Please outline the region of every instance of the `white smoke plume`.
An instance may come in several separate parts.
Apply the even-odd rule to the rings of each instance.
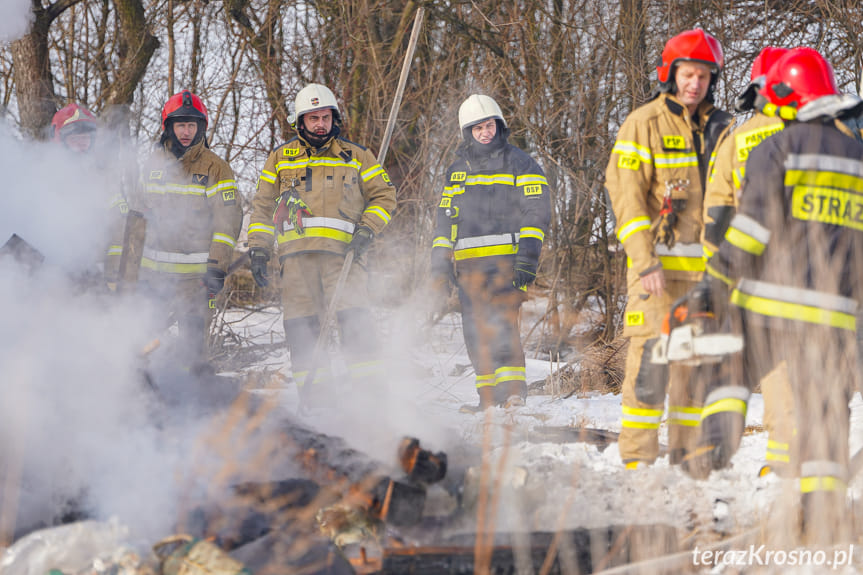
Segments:
[[[161,319],[142,302],[110,294],[100,281],[81,282],[85,272],[99,279],[99,264],[107,246],[106,231],[109,199],[122,188],[114,149],[88,157],[76,156],[58,145],[20,142],[0,128],[0,154],[6,179],[0,202],[0,246],[14,233],[40,251],[45,261],[33,270],[9,257],[0,258],[0,469],[0,529],[28,530],[57,520],[67,502],[73,501],[89,515],[104,519],[115,515],[138,535],[165,536],[177,518],[177,503],[180,489],[178,464],[193,447],[195,430],[161,430],[151,413],[153,397],[140,375],[142,347],[159,334]]]
[[[31,2],[28,0],[3,0],[0,4],[0,42],[6,42],[13,41],[25,34],[27,31],[33,18],[31,7]]]

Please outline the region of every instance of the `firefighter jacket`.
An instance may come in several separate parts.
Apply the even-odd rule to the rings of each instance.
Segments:
[[[162,146],[158,146],[145,164],[137,196],[132,206],[145,214],[147,222],[146,237],[141,264],[142,273],[153,272],[171,274],[183,274],[176,277],[187,277],[191,274],[204,274],[208,266],[226,271],[230,263],[242,222],[242,213],[233,172],[228,164],[207,148],[204,140],[190,147],[179,160]]]
[[[457,152],[458,158],[448,169],[443,192],[436,213],[436,223],[432,251],[447,250],[447,257],[454,257],[456,265],[498,266],[501,256],[525,258],[537,262],[550,221],[551,203],[548,183],[542,168],[527,154],[511,144],[506,143],[486,156],[472,157],[467,146],[461,146]]]
[[[396,189],[383,168],[368,148],[341,138],[333,138],[321,147],[316,149],[299,136],[272,151],[265,164],[258,182],[249,229],[249,247],[272,248],[274,235],[277,241],[280,258],[306,252],[324,252],[344,254],[357,225],[368,226],[376,236],[389,222],[396,205]],[[283,194],[294,194],[307,205],[310,215],[301,218],[302,229],[286,222],[283,230],[275,230],[274,213]]]
[[[856,302],[863,279],[863,144],[852,137],[852,133],[837,121],[826,123],[815,121],[789,123],[783,131],[764,141],[750,155],[738,212],[732,219],[719,252],[708,264],[708,272],[731,286],[730,302],[743,310],[748,324],[773,328],[787,325],[786,320],[854,331]]]
[[[103,260],[105,281],[109,283],[116,283],[119,279],[120,260],[122,255],[126,217],[129,211],[129,205],[123,193],[118,193],[110,198],[107,211],[108,227],[108,246]]]
[[[660,94],[657,98],[633,111],[620,128],[606,172],[606,183],[616,220],[616,233],[627,254],[627,266],[636,274],[645,275],[662,267],[668,279],[697,281],[704,269],[701,244],[702,210],[706,171],[718,137],[732,117],[706,101],[700,104],[693,119],[682,104],[671,94]],[[656,242],[665,195],[668,194],[675,213],[674,241],[671,247]]]
[[[709,259],[715,252],[723,237],[734,211],[739,204],[739,195],[745,173],[745,168],[749,153],[766,138],[784,129],[784,121],[778,117],[757,113],[738,126],[724,132],[718,143],[715,159],[712,163],[705,194],[703,219],[704,223],[703,246],[705,259]]]

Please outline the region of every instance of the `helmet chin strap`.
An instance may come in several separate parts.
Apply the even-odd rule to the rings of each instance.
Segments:
[[[306,130],[304,125],[302,125],[301,120],[298,121],[299,127],[298,132],[303,139],[316,148],[319,148],[326,144],[329,140],[336,138],[340,133],[340,128],[336,122],[334,122],[330,130],[327,134],[320,136],[311,133]]]

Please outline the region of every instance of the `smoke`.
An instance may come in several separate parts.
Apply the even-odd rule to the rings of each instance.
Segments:
[[[31,3],[27,0],[4,0],[0,5],[0,42],[4,42],[13,41],[25,34],[29,27],[33,17],[31,9]]]
[[[0,256],[0,398],[0,486],[0,531],[11,528],[20,533],[57,520],[70,504],[101,520],[115,515],[138,535],[165,536],[176,520],[183,472],[177,472],[197,437],[197,423],[190,417],[168,431],[153,416],[154,396],[141,377],[143,346],[161,333],[160,316],[139,299],[110,293],[100,281],[84,281],[99,276],[99,264],[107,247],[108,200],[124,188],[115,150],[103,150],[91,156],[73,155],[60,146],[17,141],[0,127],[0,157],[4,158],[5,189],[0,200],[0,246],[14,232],[45,255],[41,266],[31,266]]]

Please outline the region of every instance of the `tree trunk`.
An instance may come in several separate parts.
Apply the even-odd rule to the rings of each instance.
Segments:
[[[49,125],[56,110],[55,96],[49,64],[48,33],[52,18],[47,10],[42,8],[38,0],[33,1],[34,20],[30,31],[23,37],[10,44],[14,65],[14,76],[21,128],[24,134],[33,139],[42,140],[47,138],[48,133],[45,127]]]

